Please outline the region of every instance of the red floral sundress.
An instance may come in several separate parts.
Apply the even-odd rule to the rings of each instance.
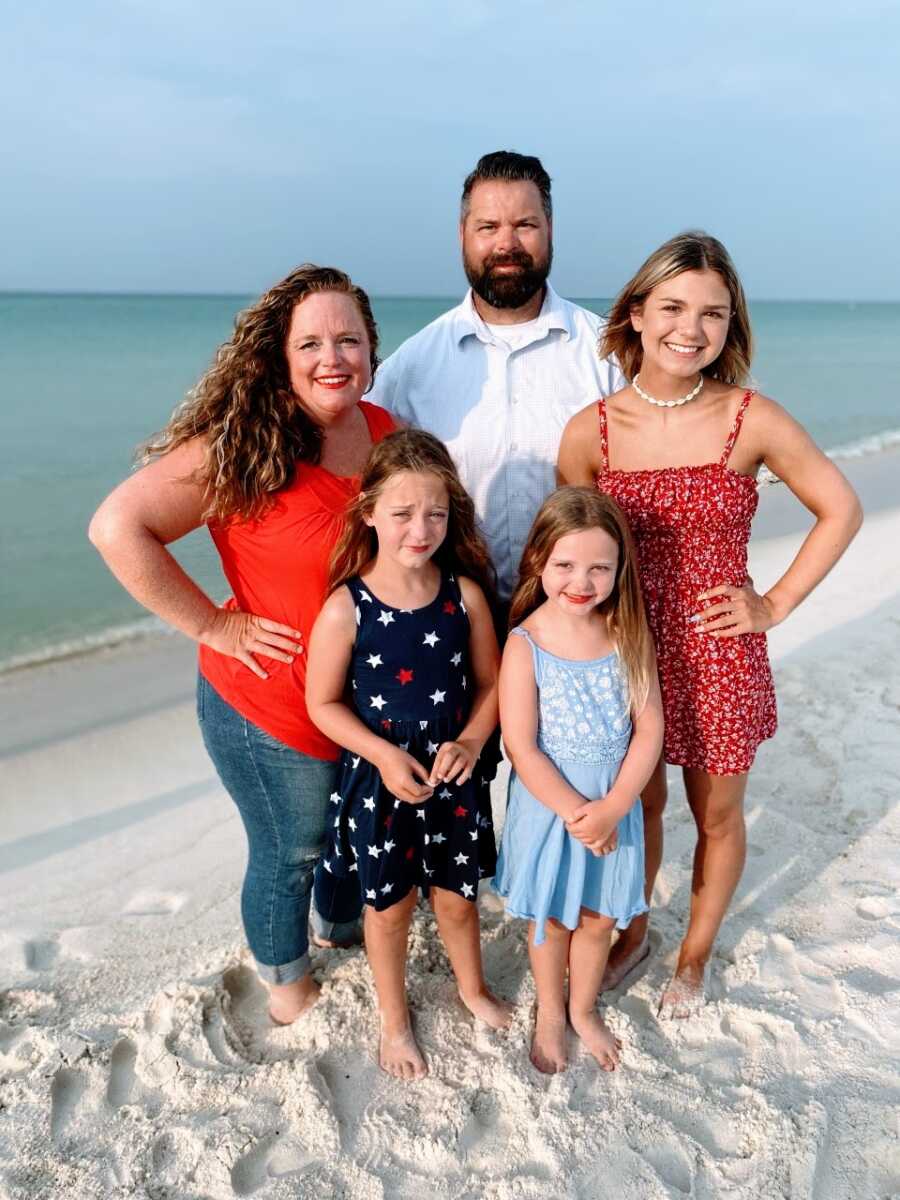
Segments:
[[[765,634],[744,634],[731,638],[715,638],[698,631],[688,618],[702,608],[697,595],[719,585],[743,586],[747,581],[747,547],[758,500],[756,480],[727,466],[752,394],[749,390],[743,397],[719,462],[695,466],[623,471],[610,469],[606,406],[599,399],[601,469],[596,479],[597,488],[617,500],[628,518],[637,546],[643,595],[657,653],[665,723],[664,756],[668,763],[699,769],[714,775],[732,775],[749,771],[759,743],[773,735],[777,725],[775,696]]]

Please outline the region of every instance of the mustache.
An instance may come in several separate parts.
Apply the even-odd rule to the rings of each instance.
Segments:
[[[513,265],[520,266],[526,269],[533,269],[534,261],[531,255],[523,250],[488,256],[483,262],[483,271],[489,271],[496,267]]]

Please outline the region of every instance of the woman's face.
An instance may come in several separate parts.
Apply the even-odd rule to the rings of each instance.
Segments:
[[[362,315],[354,298],[344,293],[327,291],[312,293],[294,307],[285,347],[285,351],[291,385],[299,403],[316,424],[326,426],[335,422],[357,405],[370,382],[370,345]]]
[[[632,327],[640,333],[643,351],[642,374],[648,369],[683,378],[694,376],[715,361],[726,343],[732,301],[727,287],[719,272],[710,269],[684,272],[658,285],[649,294],[641,308],[631,311]]]

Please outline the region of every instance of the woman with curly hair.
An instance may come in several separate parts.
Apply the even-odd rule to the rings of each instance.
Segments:
[[[311,723],[305,705],[306,664],[304,647],[327,592],[330,555],[340,536],[345,509],[359,490],[359,475],[371,447],[395,427],[386,412],[362,400],[377,366],[378,335],[368,297],[342,271],[305,264],[276,285],[238,317],[233,337],[220,348],[213,364],[164,429],[144,447],[144,465],[106,498],[91,522],[89,536],[118,580],[143,606],[199,643],[198,717],[207,750],[244,823],[248,841],[248,863],[242,891],[242,915],[247,939],[270,995],[270,1014],[279,1024],[293,1021],[315,1001],[319,988],[310,974],[307,928],[315,871],[326,836],[338,748]],[[206,522],[234,596],[219,608],[185,572],[166,547]],[[357,882],[339,884],[318,873],[312,927],[322,943],[345,941],[355,930],[361,906]]]

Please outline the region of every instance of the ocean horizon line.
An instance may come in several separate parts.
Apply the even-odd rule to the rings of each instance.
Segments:
[[[261,295],[259,291],[231,291],[111,290],[0,288],[0,299],[26,297],[42,298],[91,299],[208,299],[220,300],[233,299],[241,300]],[[883,299],[852,297],[827,298],[817,297],[778,297],[752,296],[749,303],[779,304],[790,305],[796,304],[893,306],[900,303],[900,296],[894,299]],[[447,301],[455,305],[464,293],[463,289],[454,293],[380,292],[369,289],[369,294],[373,300]],[[599,293],[591,296],[571,294],[566,297],[576,302],[600,299],[613,299],[613,293]]]

